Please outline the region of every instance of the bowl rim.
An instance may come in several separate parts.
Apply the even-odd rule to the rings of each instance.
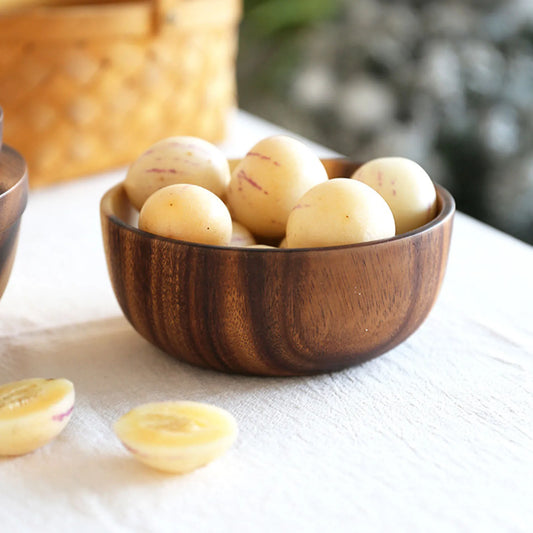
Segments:
[[[11,216],[6,217],[7,223],[0,230],[3,230],[12,225],[20,217],[26,208],[28,196],[28,170],[26,162],[20,153],[4,143],[0,150],[0,160],[4,158],[9,158],[14,161],[20,166],[20,176],[15,178],[15,182],[8,188],[4,191],[0,193],[0,211],[6,210]],[[11,202],[13,196],[18,196],[16,207],[13,209]]]
[[[112,209],[112,198],[122,190],[125,195],[124,182],[123,180],[105,192],[100,203],[100,209],[101,215],[106,217],[111,222],[142,237],[189,247],[199,248],[212,250],[216,253],[223,253],[234,252],[256,254],[285,253],[285,254],[310,252],[317,253],[325,253],[336,250],[340,250],[364,248],[371,246],[378,246],[397,241],[411,239],[431,231],[436,227],[441,225],[454,215],[456,207],[454,198],[448,190],[439,184],[434,183],[437,194],[437,201],[440,208],[438,213],[432,220],[421,226],[410,231],[387,238],[365,242],[321,247],[284,248],[274,247],[270,248],[216,245],[212,245],[163,237],[140,229],[122,220]],[[346,158],[341,157],[324,159],[321,161],[336,161],[356,164],[357,162]]]

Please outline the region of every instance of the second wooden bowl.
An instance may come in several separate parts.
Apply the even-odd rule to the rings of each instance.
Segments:
[[[123,186],[119,184],[106,193],[101,202],[101,217],[104,243],[110,277],[118,301],[126,317],[141,335],[166,352],[187,363],[227,372],[272,376],[303,375],[338,370],[382,354],[402,342],[417,329],[427,316],[437,297],[446,267],[455,203],[447,191],[438,186],[438,214],[433,221],[412,232],[377,242],[316,249],[277,249],[218,247],[171,240],[141,231],[135,227],[136,212],[129,202]],[[331,177],[350,176],[358,164],[338,159],[323,161]]]
[[[3,294],[12,270],[17,244],[21,218],[27,202],[28,186],[26,163],[20,154],[4,144],[0,149],[0,298]]]

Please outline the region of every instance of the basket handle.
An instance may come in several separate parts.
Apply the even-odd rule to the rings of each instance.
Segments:
[[[76,40],[129,37],[140,38],[151,36],[172,28],[177,29],[224,26],[232,22],[237,23],[241,13],[241,0],[196,0],[192,1],[174,0],[135,0],[115,2],[106,1],[92,4],[82,4],[77,0],[74,4],[49,7],[39,7],[29,10],[20,10],[0,13],[0,42],[11,42],[30,41],[35,42],[65,40]]]

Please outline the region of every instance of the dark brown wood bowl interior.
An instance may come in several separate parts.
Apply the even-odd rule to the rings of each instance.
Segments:
[[[4,144],[0,149],[0,297],[3,295],[12,269],[17,245],[21,218],[27,202],[28,187],[26,163],[20,154]]]
[[[435,302],[445,273],[455,207],[453,198],[444,188],[438,187],[438,213],[435,219],[421,228],[400,236],[376,242],[327,248],[303,249],[254,249],[210,246],[166,239],[141,231],[135,227],[136,212],[127,199],[123,186],[119,184],[106,193],[101,202],[101,216],[104,244],[111,281],[118,301],[125,315],[136,330],[153,344],[184,362],[226,372],[270,376],[306,375],[342,369],[387,352],[409,337],[424,321]],[[330,177],[350,176],[358,164],[343,159],[323,160]]]

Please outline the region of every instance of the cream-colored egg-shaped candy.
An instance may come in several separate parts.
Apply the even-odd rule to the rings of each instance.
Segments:
[[[314,187],[301,197],[298,203],[291,212],[287,224],[287,247],[292,248],[333,246],[372,241],[392,237],[395,233],[395,226],[392,212],[383,198],[370,187],[358,181],[345,178],[335,178]]]
[[[187,183],[202,186],[220,197],[224,194],[230,179],[229,164],[224,154],[214,145],[200,138],[185,136],[164,139],[154,144],[135,161],[129,168],[124,184],[125,189],[131,203],[139,210],[150,195],[157,190],[168,185],[179,183]]]
[[[234,218],[246,226],[256,235],[269,238],[280,238],[284,235],[286,222],[292,208],[303,194],[313,186],[329,179],[322,163],[309,147],[300,141],[284,135],[276,135],[262,140],[254,146],[234,169],[232,173],[230,184],[227,190],[227,201]]]
[[[236,221],[232,221],[232,235],[230,245],[233,246],[246,246],[255,245],[256,241],[252,233],[243,225]]]
[[[431,179],[424,169],[417,163],[409,159],[400,157],[386,157],[370,160],[353,173],[352,178],[367,184],[378,192],[386,200],[394,215],[397,234],[406,233],[427,223],[435,217],[437,206],[436,189]]]
[[[228,245],[231,239],[232,227],[231,217],[225,204],[216,195],[200,186],[188,184],[176,184],[159,189],[148,198],[141,209],[139,217],[139,228],[145,231],[170,238],[212,245]]]

